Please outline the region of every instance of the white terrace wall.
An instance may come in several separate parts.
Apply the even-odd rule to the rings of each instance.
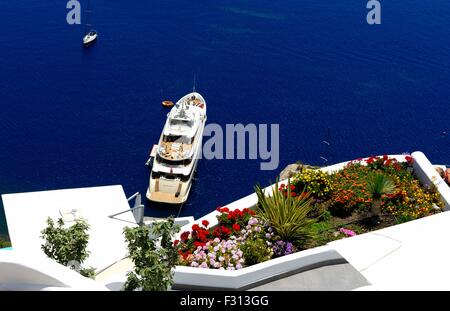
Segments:
[[[329,245],[306,250],[279,258],[273,259],[259,264],[234,271],[177,266],[175,270],[174,279],[174,288],[181,289],[202,289],[206,288],[227,289],[237,290],[249,288],[263,284],[273,280],[304,271],[322,266],[347,262],[344,258]],[[448,210],[450,201],[450,189],[438,175],[433,166],[422,152],[414,152],[412,156],[414,160],[414,167],[418,178],[422,184],[429,184],[433,180],[441,194],[443,200]],[[253,193],[230,204],[226,205],[230,210],[249,208],[254,208],[257,203],[257,195]],[[216,217],[220,212],[213,211],[194,222],[200,224],[202,220],[207,220],[211,226],[216,226],[218,222]],[[349,162],[343,162],[326,167],[320,169],[330,173],[340,170],[346,166]],[[405,161],[405,155],[390,155],[391,158],[395,158],[401,162]],[[185,231],[190,231],[193,222],[181,228],[180,234]],[[267,195],[271,194],[274,184],[264,189]],[[287,183],[287,179],[279,183]]]
[[[450,188],[440,176],[434,167],[425,155],[421,152],[414,152],[412,155],[414,159],[414,163],[413,165],[417,176],[421,183],[429,185],[434,184],[437,188],[445,205],[445,210],[449,211],[450,207]]]
[[[76,290],[107,291],[109,289],[91,279],[83,277],[78,273],[48,258],[43,254],[37,257],[35,253],[23,252],[13,251],[4,251],[0,252],[0,291],[32,290],[59,291],[67,290],[71,291]]]

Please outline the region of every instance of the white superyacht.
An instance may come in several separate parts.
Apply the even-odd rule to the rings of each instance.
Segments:
[[[181,98],[175,105],[168,114],[167,119],[156,150],[151,173],[149,186],[146,196],[150,201],[174,204],[180,204],[187,200],[191,188],[193,176],[201,153],[203,132],[206,121],[206,103],[203,97],[198,93],[194,91]]]

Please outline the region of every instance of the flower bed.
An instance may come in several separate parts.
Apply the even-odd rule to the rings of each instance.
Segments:
[[[310,248],[324,245],[331,241],[356,235],[440,212],[444,206],[435,187],[421,184],[415,176],[412,156],[406,156],[401,160],[387,156],[356,160],[349,162],[340,170],[330,173],[319,170],[304,169],[286,184],[276,185],[269,197],[261,189],[256,188],[258,203],[254,210],[248,208],[231,210],[225,207],[217,209],[217,225],[209,228],[209,221],[205,220],[192,226],[192,230],[183,232],[178,240],[174,241],[180,255],[180,261],[183,266],[224,270],[237,270]]]

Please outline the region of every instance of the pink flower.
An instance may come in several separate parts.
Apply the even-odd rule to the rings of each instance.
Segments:
[[[340,228],[339,231],[344,234],[350,237],[354,236],[357,234],[353,231],[348,229],[342,228]]]

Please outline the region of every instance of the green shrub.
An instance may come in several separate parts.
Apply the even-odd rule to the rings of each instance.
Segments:
[[[41,236],[45,241],[45,243],[41,245],[41,248],[48,257],[63,265],[69,265],[76,271],[85,276],[93,277],[92,268],[87,269],[82,267],[81,265],[89,255],[87,248],[89,238],[89,234],[86,232],[89,230],[89,226],[85,220],[79,219],[70,227],[65,227],[65,224],[62,218],[59,218],[56,226],[53,220],[49,217],[47,220],[47,227],[41,231]]]
[[[367,186],[368,192],[372,197],[372,201],[371,212],[372,216],[377,217],[381,214],[381,210],[382,196],[391,194],[396,191],[396,187],[393,181],[388,177],[384,174],[380,173],[375,173],[368,178]]]
[[[312,198],[304,192],[298,196],[294,197],[291,194],[291,185],[288,180],[287,195],[278,190],[278,180],[273,188],[272,196],[266,196],[263,189],[258,186],[254,187],[258,198],[258,201],[256,213],[258,218],[273,228],[276,238],[285,241],[290,241],[300,248],[311,237],[310,230],[310,225],[316,221],[307,217],[312,208]]]
[[[374,200],[377,199],[381,199],[382,195],[387,194],[391,194],[395,192],[396,188],[396,187],[393,181],[388,177],[384,174],[380,173],[376,173],[371,176],[368,179],[367,187],[369,192]]]
[[[0,249],[3,248],[10,247],[11,245],[10,241],[4,240],[1,238],[0,239]]]
[[[148,291],[161,291],[169,289],[173,282],[173,277],[172,268],[178,263],[178,253],[172,242],[172,236],[179,231],[179,226],[174,224],[174,219],[171,217],[164,221],[156,222],[151,229],[146,226],[142,226],[134,228],[125,228],[124,232],[128,247],[130,257],[134,264],[134,271],[128,273],[126,282],[122,290],[129,291],[139,290]]]
[[[332,217],[331,216],[330,208],[331,204],[330,200],[325,200],[327,201],[319,201],[321,202],[316,201],[312,202],[312,208],[308,215],[309,218],[316,219],[319,221],[327,220]]]
[[[242,250],[245,261],[245,266],[249,266],[266,261],[271,259],[273,252],[271,248],[267,245],[265,240],[261,238],[246,240],[245,243],[241,244],[240,249]]]

